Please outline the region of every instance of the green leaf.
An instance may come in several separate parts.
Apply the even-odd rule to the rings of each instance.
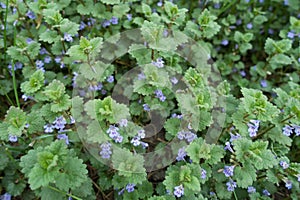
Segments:
[[[245,163],[243,167],[239,166],[236,166],[234,170],[234,178],[236,179],[237,183],[238,186],[242,188],[246,188],[249,186],[253,185],[253,182],[256,181],[256,171],[254,167],[250,164],[249,163]]]
[[[152,14],[152,10],[150,6],[144,3],[142,3],[142,9],[143,13],[147,16],[150,16]]]
[[[120,0],[101,0],[102,3],[107,4],[114,5],[115,4],[119,4],[120,2]]]
[[[269,38],[267,38],[264,49],[265,49],[266,53],[270,55],[278,53],[284,53],[290,50],[292,46],[292,41],[288,39],[284,39],[279,41],[274,41],[273,39]]]
[[[28,94],[33,94],[39,90],[41,89],[44,84],[44,74],[41,70],[37,70],[37,71],[33,73],[29,80],[21,84],[21,89],[23,93]]]
[[[118,170],[118,174],[119,176],[128,177],[126,178],[130,180],[130,183],[134,183],[137,184],[141,183],[146,180],[146,174],[144,166],[143,168],[144,160],[142,156],[137,154],[135,155],[128,151],[129,150],[121,149],[114,149],[112,157],[112,162],[114,169]]]
[[[45,89],[45,91],[43,93],[52,100],[54,101],[59,100],[63,96],[65,92],[65,88],[64,84],[57,80],[53,80]]]
[[[79,186],[87,180],[87,175],[86,165],[84,165],[82,160],[77,158],[73,150],[68,150],[65,142],[60,140],[60,141],[51,142],[50,146],[40,147],[34,150],[30,150],[27,155],[21,157],[20,165],[25,176],[29,178],[28,181],[32,190],[37,189],[41,187],[46,187],[52,183],[54,183],[56,187],[58,187],[66,192]]]
[[[51,44],[52,43],[60,39],[60,38],[56,31],[48,30],[46,30],[46,31],[40,34],[40,41],[47,42]]]
[[[198,22],[200,26],[200,30],[203,32],[203,36],[206,38],[210,39],[211,38],[218,33],[221,27],[221,26],[217,24],[218,23],[214,21],[218,18],[215,15],[211,14],[209,10],[208,9],[204,9],[204,10],[201,14],[198,19]]]
[[[66,94],[64,95],[59,99],[52,103],[51,104],[51,111],[57,113],[57,112],[61,112],[67,110],[71,107],[71,101],[69,95]]]
[[[268,18],[263,15],[257,15],[253,20],[254,24],[260,25],[269,20],[268,19]]]
[[[27,122],[26,118],[26,114],[19,108],[11,106],[7,112],[6,116],[5,117],[5,122],[7,123],[8,129],[7,128],[8,134],[10,134],[16,136],[21,136]]]

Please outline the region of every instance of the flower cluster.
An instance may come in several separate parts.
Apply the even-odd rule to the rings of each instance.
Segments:
[[[131,143],[132,144],[134,145],[132,146],[137,146],[142,145],[142,146],[144,149],[148,147],[149,146],[148,143],[141,141],[141,139],[145,138],[146,134],[145,136],[145,131],[142,129],[138,131],[137,135],[132,138]]]
[[[234,182],[234,181],[230,179],[229,182],[226,183],[227,189],[228,191],[233,192],[237,186],[236,182]]]
[[[207,175],[207,174],[206,170],[202,169],[201,170],[201,179],[206,179]]]
[[[163,93],[162,90],[158,90],[160,89],[156,90],[155,90],[154,94],[155,92],[155,97],[159,99],[159,100],[163,102],[167,99],[166,98]]]
[[[102,143],[100,146],[101,150],[99,154],[100,154],[102,158],[107,159],[109,159],[112,153],[111,148],[111,144],[108,142],[104,142],[106,143]]]
[[[248,130],[250,138],[251,137],[255,137],[257,134],[257,133],[259,126],[260,121],[258,120],[249,120],[251,121],[247,124],[248,126]]]
[[[164,66],[164,62],[161,57],[160,57],[155,60],[157,61],[152,61],[151,63],[158,68],[163,68]]]
[[[177,161],[186,160],[184,158],[187,154],[186,150],[185,152],[185,147],[183,147],[179,149],[178,152],[176,159]]]
[[[186,139],[188,143],[190,143],[197,138],[197,135],[194,133],[190,131],[179,131],[177,134],[177,138],[180,140]]]
[[[102,27],[106,28],[107,27],[111,25],[111,24],[116,25],[118,24],[118,18],[114,16],[109,20],[104,20],[103,24],[102,22]]]
[[[247,192],[250,193],[255,193],[256,191],[256,190],[253,186],[249,186],[247,189]]]
[[[293,133],[293,129],[294,130],[294,134],[295,132],[296,136],[300,136],[300,126],[298,125],[285,125],[282,130],[284,135],[289,136]]]
[[[184,189],[183,185],[178,185],[180,186],[175,186],[174,189],[174,193],[175,197],[179,197],[178,198],[184,195]]]
[[[286,161],[281,161],[279,162],[280,166],[284,169],[286,169],[290,166],[289,165]]]
[[[235,166],[225,166],[223,172],[226,177],[229,177],[233,176]]]
[[[106,131],[109,135],[109,137],[113,139],[116,143],[121,143],[123,140],[123,136],[121,136],[119,132],[119,128],[113,125],[110,125],[108,130]]]

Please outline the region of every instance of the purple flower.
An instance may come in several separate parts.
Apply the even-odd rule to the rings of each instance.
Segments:
[[[102,22],[102,27],[105,28],[109,26],[110,26],[110,21],[108,20],[104,20],[103,24]]]
[[[239,134],[235,135],[231,133],[230,132],[231,139],[230,137],[230,142],[231,142],[240,138],[241,138],[241,135]]]
[[[7,193],[6,193],[2,195],[1,194],[0,199],[3,200],[11,200],[11,194]]]
[[[170,80],[172,84],[176,85],[178,83],[178,79],[176,77],[172,77]]]
[[[173,192],[174,196],[175,196],[179,198],[180,197],[183,195],[184,195],[184,187],[181,185],[177,186],[175,186],[174,189],[174,194]]]
[[[9,135],[8,139],[10,142],[14,142],[13,143],[18,141],[18,137],[14,135]]]
[[[111,138],[112,138],[118,135],[119,133],[118,134],[119,128],[118,127],[111,125],[110,125],[108,130],[106,131],[109,135]]]
[[[253,27],[252,23],[249,23],[246,25],[247,29],[252,29]]]
[[[126,16],[128,21],[131,21],[132,19],[132,14],[127,14]]]
[[[235,166],[225,166],[223,172],[226,177],[229,177],[233,176]]]
[[[289,191],[292,187],[292,183],[289,179],[287,182],[286,180],[285,186]]]
[[[44,59],[44,63],[48,63],[47,64],[51,62],[51,57],[50,56],[46,56]]]
[[[161,0],[157,3],[157,6],[161,7],[163,4]]]
[[[288,6],[289,5],[289,1],[288,0],[284,0],[284,5]]]
[[[54,122],[53,121],[54,126],[56,129],[60,129],[60,130],[64,129],[65,125],[66,123],[67,125],[67,123],[64,117],[62,116],[58,117],[57,116]]]
[[[221,43],[223,46],[227,46],[229,43],[229,41],[225,39],[226,40],[222,40]]]
[[[126,189],[129,193],[134,191],[135,189],[134,190],[135,184],[127,184],[126,187]]]
[[[114,82],[114,76],[112,75],[107,78],[107,82],[112,83]]]
[[[269,27],[268,32],[271,36],[272,35],[274,34],[274,30],[270,28]]]
[[[54,126],[50,124],[48,124],[44,126],[44,129],[45,133],[52,133],[54,130]]]
[[[123,139],[123,136],[119,135],[118,135],[114,138],[113,138],[116,143],[122,143]]]
[[[124,194],[125,188],[124,188],[118,192],[118,194],[119,196]]]
[[[266,88],[267,86],[267,81],[266,80],[262,80],[260,81],[261,87]]]
[[[142,80],[146,78],[145,74],[142,72],[138,74],[138,80]]]
[[[289,164],[285,161],[280,161],[279,165],[280,163],[280,165],[283,169],[287,169],[289,166]]]
[[[102,83],[98,83],[97,85],[90,85],[89,88],[90,91],[98,91],[102,89],[103,87]]]
[[[0,1],[0,6],[2,9],[6,9],[6,4],[5,4],[1,2]]]
[[[108,92],[104,89],[102,89],[101,92],[102,95],[104,95]]]
[[[197,138],[197,135],[190,131],[188,131],[187,133],[186,131],[185,138],[189,143],[190,143]]]
[[[180,131],[177,133],[177,137],[180,141],[181,140],[185,139],[185,132],[184,131]]]
[[[293,127],[292,127],[288,125],[287,125],[284,127],[283,127],[282,131],[283,129],[283,134],[287,136],[290,136],[291,135],[293,131]]]
[[[144,149],[148,147],[149,146],[148,143],[143,142],[141,141],[142,148]]]
[[[118,124],[119,124],[120,127],[126,127],[128,123],[128,120],[126,119],[121,119]]]
[[[30,98],[30,97],[25,94],[23,94],[22,97],[23,100],[26,101]]]
[[[176,159],[177,161],[186,160],[184,158],[187,154],[185,150],[185,147],[183,147],[179,149],[178,152]]]
[[[40,49],[40,55],[43,55],[48,53],[46,49],[44,47]]]
[[[228,150],[233,153],[234,152],[232,148],[231,149],[231,145],[230,142],[226,142],[225,145],[224,150]]]
[[[287,37],[291,39],[293,39],[295,36],[296,35],[292,32],[288,32]]]
[[[42,68],[44,65],[43,61],[39,60],[36,60],[35,65],[36,63],[37,68]]]
[[[242,24],[242,20],[241,19],[237,19],[236,21],[236,25],[241,25]]]
[[[232,180],[230,180],[230,181],[226,183],[227,189],[229,192],[233,192],[237,186],[236,184],[237,183]]]
[[[138,131],[138,137],[143,138],[145,138],[146,134],[145,136],[145,131],[146,130],[142,129]]]
[[[160,101],[164,102],[166,99],[166,98],[161,90],[157,90],[154,92],[156,96],[154,97],[159,98]]]
[[[207,175],[207,174],[206,170],[202,169],[201,170],[201,177],[202,179],[206,179]]]
[[[241,72],[240,70],[240,75],[243,77],[247,76],[246,75],[246,73],[243,69]]]
[[[265,189],[261,192],[266,196],[270,196],[270,194],[268,190]]]
[[[110,20],[111,24],[115,25],[118,24],[118,18],[113,16]]]
[[[161,57],[160,57],[155,60],[157,61],[152,61],[152,64],[157,67],[160,68],[164,67],[164,62]]]
[[[292,125],[293,129],[294,127],[294,131],[296,135],[296,136],[300,136],[300,126],[296,125]]]
[[[68,42],[73,42],[73,39],[71,35],[67,33],[64,33],[64,40]]]
[[[69,145],[69,139],[67,135],[65,134],[58,134],[57,137],[57,139],[61,140],[65,140],[66,145]]]
[[[258,120],[249,120],[251,121],[247,124],[248,126],[248,130],[250,138],[251,137],[255,137],[257,134],[257,133],[259,126],[260,121]]]
[[[296,177],[297,177],[297,181],[300,182],[300,174],[297,174]]]
[[[86,25],[82,20],[80,23],[79,30],[83,30],[86,26]]]
[[[148,104],[143,104],[143,109],[146,111],[150,111],[150,108]]]
[[[132,146],[139,146],[141,142],[140,143],[140,138],[136,136],[134,137],[133,138],[130,143],[134,145]]]
[[[107,159],[109,159],[112,153],[111,150],[111,144],[108,142],[104,142],[106,143],[102,143],[100,146],[101,150],[99,154],[100,154],[102,158]]]
[[[61,62],[61,57],[58,56],[54,59],[57,64]]]
[[[256,191],[256,190],[253,186],[249,186],[247,190],[249,194],[250,193],[255,193]]]
[[[96,20],[97,19],[92,18],[88,18],[87,26],[88,25],[89,26],[93,26],[95,24]]]
[[[75,124],[75,118],[74,120],[73,116],[70,116],[70,124]]]
[[[214,6],[215,9],[219,9],[221,7],[220,3],[215,3]]]
[[[28,11],[26,14],[26,16],[30,19],[35,19],[36,18],[35,14],[31,11]]]

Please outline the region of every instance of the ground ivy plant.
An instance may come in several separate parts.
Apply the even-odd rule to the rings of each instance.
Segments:
[[[153,200],[198,199],[300,199],[300,29],[300,2],[296,0],[210,0],[205,1],[161,0],[93,0],[38,1],[0,0],[0,101],[0,199],[40,199],[44,200],[81,199]]]

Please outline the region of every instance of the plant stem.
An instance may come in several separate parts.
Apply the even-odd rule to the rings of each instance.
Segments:
[[[6,0],[6,7],[4,23],[4,30],[3,35],[4,39],[3,37],[4,41],[4,53],[5,51],[4,56],[4,61],[6,64],[6,60],[7,56],[6,54],[7,46],[7,39],[6,41],[7,37],[7,23],[8,9],[9,5],[8,7],[8,0]]]
[[[77,200],[82,200],[82,199],[78,197],[73,195],[60,190],[56,188],[51,186],[46,186],[49,188],[62,194],[64,194]]]
[[[234,190],[233,192],[235,199],[236,200],[238,200],[237,196]]]
[[[261,136],[262,135],[269,131],[275,127],[275,125],[272,125],[266,129],[264,129],[261,133],[257,134],[257,135],[254,139],[254,140]],[[294,115],[289,115],[289,116],[281,121],[279,122],[282,123],[283,123],[288,120],[294,117]]]
[[[13,63],[12,64],[12,69],[13,85],[14,93],[16,101],[18,108],[20,108],[19,98],[18,97],[17,86],[15,74],[15,71]],[[14,47],[16,44],[16,28],[14,25],[13,31],[14,29],[13,33],[14,31],[13,43]]]
[[[6,93],[5,95],[6,97],[10,104],[10,105],[14,105],[14,104],[10,98]]]

